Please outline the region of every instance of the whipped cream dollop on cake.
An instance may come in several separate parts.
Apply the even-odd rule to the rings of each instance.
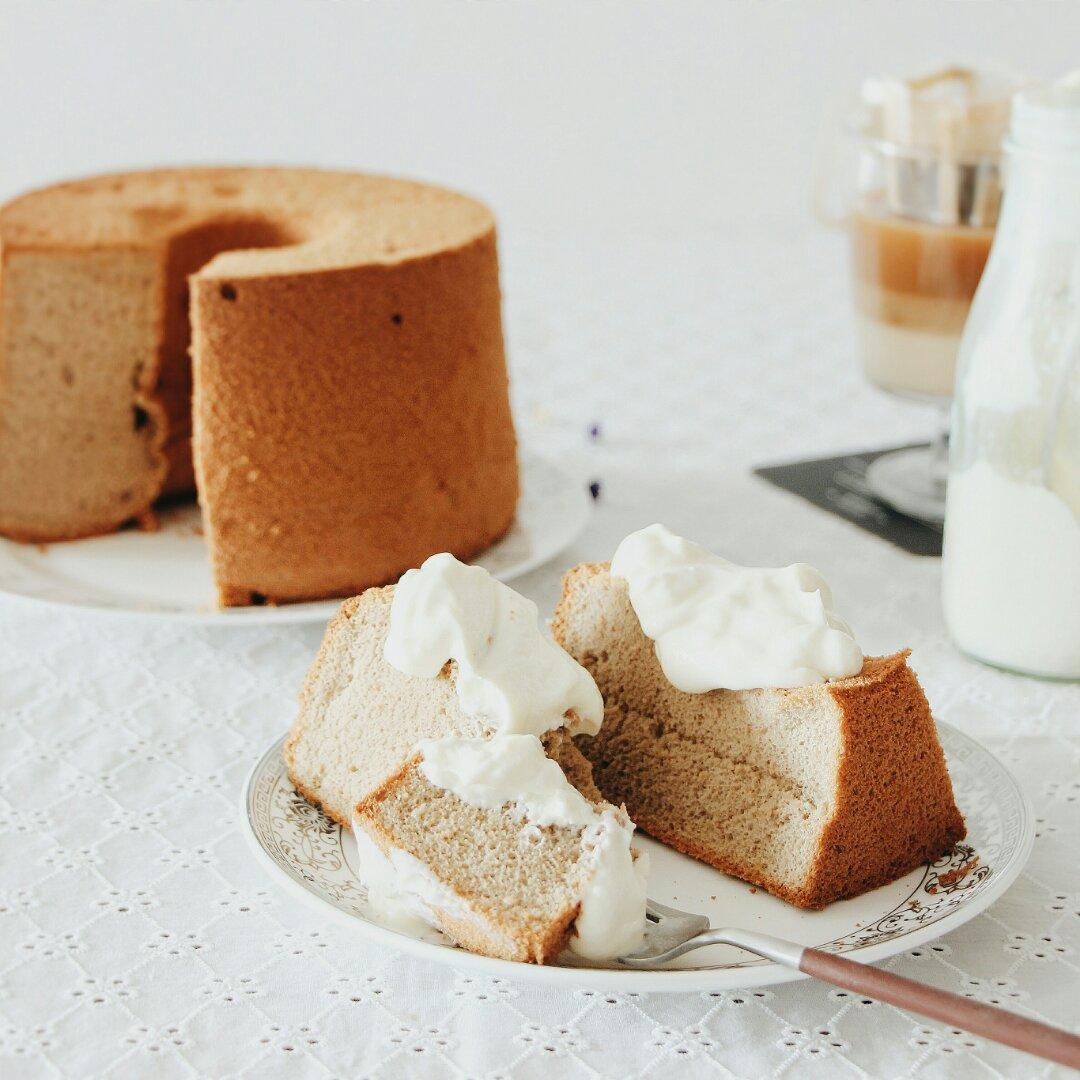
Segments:
[[[536,826],[557,825],[568,827],[593,824],[595,808],[567,779],[559,764],[547,756],[539,739],[532,735],[497,735],[487,739],[451,736],[421,741],[418,748],[422,756],[420,769],[431,783],[452,793],[469,804],[488,809],[508,808],[510,812]]]
[[[857,674],[863,668],[863,653],[847,624],[836,614],[828,585],[818,571],[802,562],[776,569],[738,566],[656,523],[626,537],[614,553],[610,573],[627,581],[631,604],[645,634],[654,641],[657,657],[668,680],[678,689],[695,694],[721,688],[733,690],[796,687]]]
[[[384,660],[405,674],[434,678],[451,659],[457,664],[456,691],[463,712],[500,734],[540,734],[564,725],[573,733],[595,734],[603,718],[603,700],[591,676],[540,629],[537,605],[497,580],[481,567],[465,565],[446,552],[429,557],[419,569],[407,571],[395,588],[389,633],[384,650]]]

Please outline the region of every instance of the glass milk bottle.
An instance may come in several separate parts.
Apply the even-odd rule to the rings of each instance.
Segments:
[[[1015,97],[1006,155],[1008,184],[994,244],[963,335],[954,404],[943,562],[943,602],[947,625],[958,646],[970,656],[997,666],[1037,676],[1080,679],[1080,82],[1074,77],[1054,87],[1022,92]]]

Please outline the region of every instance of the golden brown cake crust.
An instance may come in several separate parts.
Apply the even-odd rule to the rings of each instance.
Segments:
[[[284,602],[347,595],[391,580],[436,550],[470,558],[502,536],[512,523],[518,494],[516,451],[504,354],[494,221],[484,205],[453,192],[400,180],[307,169],[173,169],[90,178],[27,194],[0,209],[5,304],[0,342],[0,534],[43,542],[92,535],[141,517],[158,496],[192,489],[191,440],[218,592],[224,605]],[[78,359],[88,351],[82,328],[101,326],[89,347],[108,370],[107,385],[88,387]],[[189,275],[195,389],[194,418],[187,358]],[[43,344],[37,328],[62,295],[62,315]]]
[[[908,649],[891,657],[866,659],[861,675],[832,683],[827,688],[841,710],[843,744],[835,816],[825,833],[810,882],[802,898],[803,906],[820,907],[838,897],[857,895],[895,880],[918,866],[944,854],[966,835],[966,826],[955,802],[952,786],[928,701],[907,661]],[[897,769],[903,769],[903,782],[897,783]],[[888,803],[878,795],[888,790]]]
[[[885,658],[867,658],[859,675],[821,685],[839,712],[840,754],[832,816],[820,834],[809,873],[799,881],[784,880],[734,858],[720,837],[706,846],[673,826],[671,818],[654,812],[652,801],[636,799],[616,770],[608,774],[603,761],[605,727],[610,734],[625,706],[620,685],[607,686],[590,651],[571,647],[573,614],[592,583],[608,577],[608,564],[582,564],[564,575],[562,595],[551,626],[556,639],[597,676],[608,716],[596,741],[582,737],[576,741],[593,761],[596,783],[609,801],[624,800],[637,827],[655,838],[726,873],[758,885],[798,907],[814,908],[882,886],[950,850],[967,832],[956,802],[929,706],[916,677],[907,664],[907,651]],[[802,702],[806,687],[796,691],[769,691]],[[752,696],[762,691],[733,692]]]
[[[212,267],[192,279],[195,384],[194,417],[196,476],[223,602],[290,601],[353,593],[391,581],[436,550],[469,559],[505,534],[513,519],[518,494],[515,446],[502,341],[495,233],[491,231],[456,249],[396,265],[308,273],[296,280],[280,277],[219,280]]]

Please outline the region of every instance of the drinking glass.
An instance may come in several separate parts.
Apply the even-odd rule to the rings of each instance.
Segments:
[[[814,196],[820,218],[848,232],[858,353],[866,377],[884,392],[936,410],[937,435],[928,447],[899,450],[879,456],[869,467],[865,478],[873,495],[899,511],[939,527],[943,521],[948,449],[947,421],[961,334],[993,240],[1002,194],[1000,149],[1014,77],[953,67],[912,81],[868,80],[858,100],[830,120],[826,154],[818,157]]]

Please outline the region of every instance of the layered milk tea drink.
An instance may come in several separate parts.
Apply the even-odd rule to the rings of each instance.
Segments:
[[[870,197],[853,211],[850,232],[859,351],[867,377],[881,388],[895,393],[919,397],[947,397],[952,393],[957,349],[968,312],[995,234],[992,227],[941,225],[901,218],[891,213],[884,197]]]
[[[991,245],[1001,197],[1000,148],[1008,118],[1009,97],[1018,82],[1010,77],[954,68],[914,80],[873,80],[865,84],[854,133],[858,152],[857,191],[849,220],[859,352],[867,377],[885,390],[917,398],[940,401],[951,396],[960,336]]]

